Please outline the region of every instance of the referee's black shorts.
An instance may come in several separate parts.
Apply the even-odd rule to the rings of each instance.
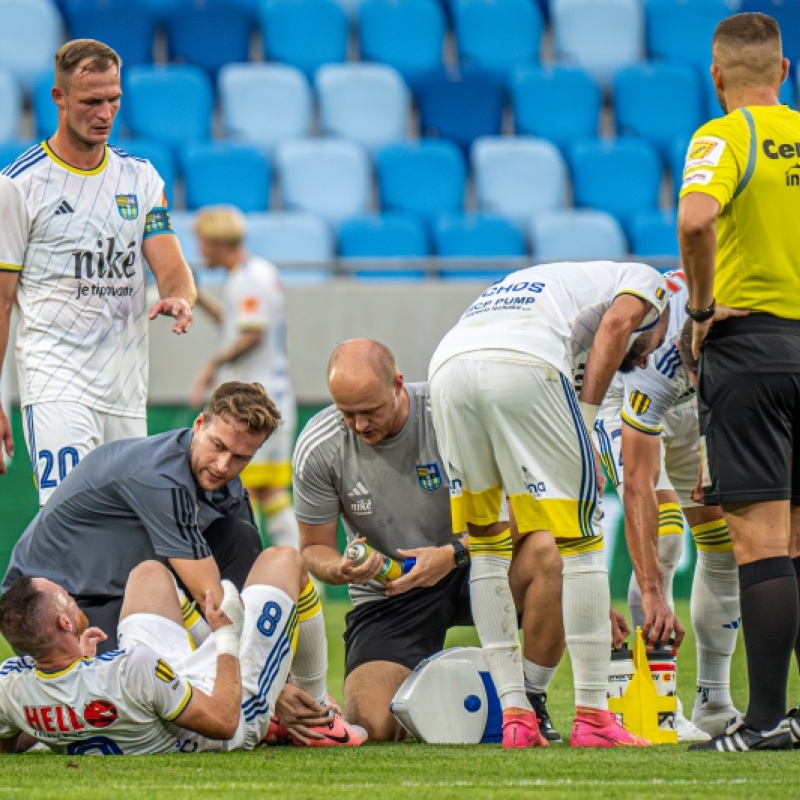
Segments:
[[[413,589],[406,593],[384,599],[360,603],[347,614],[344,637],[346,660],[346,675],[363,664],[375,661],[389,661],[414,669],[420,661],[443,649],[447,630],[453,626],[473,626],[470,606],[469,569],[461,568],[453,570],[438,583],[431,587]]]
[[[762,312],[713,324],[703,348],[698,372],[698,400],[700,433],[704,440],[711,480],[710,486],[704,486],[705,505],[790,500],[792,505],[800,505],[800,321],[781,319]]]

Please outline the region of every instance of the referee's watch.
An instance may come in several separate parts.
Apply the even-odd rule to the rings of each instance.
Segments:
[[[455,568],[462,568],[468,566],[470,562],[470,554],[468,549],[462,544],[460,540],[457,540],[450,543],[454,550],[455,564]]]
[[[685,310],[688,316],[694,321],[698,323],[702,323],[708,321],[714,316],[716,309],[716,301],[712,299],[711,305],[703,309],[695,309],[690,307],[688,300],[685,306]]]

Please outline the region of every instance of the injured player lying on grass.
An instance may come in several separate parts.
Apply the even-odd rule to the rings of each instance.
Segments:
[[[262,553],[253,566],[241,597],[231,583],[224,581],[224,599],[217,610],[211,591],[207,596],[207,619],[213,633],[195,650],[185,631],[172,573],[156,561],[146,561],[133,570],[127,584],[119,628],[119,648],[95,657],[96,643],[106,636],[97,628],[87,628],[86,618],[71,596],[54,582],[38,577],[20,577],[0,600],[0,631],[15,650],[28,655],[12,658],[0,665],[0,753],[22,752],[40,741],[60,754],[144,754],[252,749],[266,740],[287,739],[301,746],[356,746],[367,738],[363,730],[346,722],[330,703],[326,687],[327,651],[321,605],[298,552],[290,547],[276,547]]]

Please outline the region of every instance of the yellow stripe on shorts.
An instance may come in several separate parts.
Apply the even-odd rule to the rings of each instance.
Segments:
[[[472,492],[468,490],[462,490],[460,494],[451,494],[451,511],[453,532],[458,534],[466,530],[466,523],[471,523],[477,525],[488,525],[493,524],[499,520],[503,496],[503,487],[499,484],[479,492]]]

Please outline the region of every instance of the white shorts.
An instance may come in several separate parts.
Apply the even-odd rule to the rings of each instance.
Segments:
[[[289,488],[292,479],[291,460],[296,434],[297,416],[294,396],[282,399],[279,408],[282,419],[280,426],[264,443],[241,473],[242,484],[248,489],[277,488]]]
[[[438,445],[450,480],[454,530],[462,520],[481,526],[498,522],[504,491],[508,496],[520,533],[549,529],[559,539],[587,540],[588,549],[602,549],[602,544],[595,464],[589,435],[582,418],[572,384],[553,366],[503,352],[502,359],[492,351],[455,357],[442,364],[430,380],[432,410]]]
[[[274,587],[257,585],[245,588],[241,594],[245,609],[245,614],[240,656],[243,692],[242,717],[236,736],[221,749],[253,749],[263,740],[275,708],[275,703],[288,677],[296,642],[298,620],[296,606],[286,593]],[[193,650],[186,630],[177,623],[155,614],[133,614],[121,620],[118,629],[118,646],[124,650],[137,643],[149,648],[192,684],[210,694],[215,680],[217,655],[213,634],[197,649]],[[201,749],[220,749],[220,743],[204,745],[199,738]]]
[[[147,423],[145,418],[126,417],[104,413],[74,402],[33,403],[23,409],[24,434],[39,495],[40,506],[45,504],[58,485],[82,458],[101,444],[122,439],[143,437],[147,435]]]
[[[696,400],[691,400],[668,410],[663,419],[663,431],[661,435],[661,469],[655,491],[675,491],[682,508],[699,506],[689,496],[697,483],[699,464],[699,438]],[[610,479],[616,486],[622,500],[624,492],[624,471],[621,452],[623,420],[618,412],[612,416],[598,417],[595,426],[594,436],[602,462]]]

